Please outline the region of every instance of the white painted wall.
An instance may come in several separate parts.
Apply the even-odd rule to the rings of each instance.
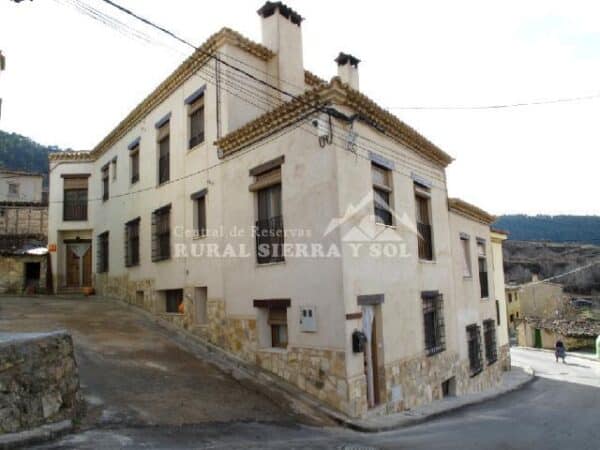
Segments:
[[[42,200],[42,187],[43,179],[42,175],[26,175],[19,172],[4,171],[0,171],[0,201],[17,202],[33,202],[40,203]],[[12,194],[9,189],[10,184],[17,184],[17,194]]]

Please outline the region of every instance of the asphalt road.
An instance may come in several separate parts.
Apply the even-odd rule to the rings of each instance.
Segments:
[[[492,449],[597,450],[600,446],[600,389],[589,384],[590,379],[598,376],[598,362],[567,360],[571,365],[556,364],[552,354],[517,348],[514,359],[517,364],[526,363],[540,371],[542,377],[520,390],[482,404],[476,405],[420,425],[396,431],[373,434],[362,434],[339,428],[317,428],[279,422],[248,422],[208,423],[197,425],[97,429],[64,438],[59,442],[37,448],[42,449],[113,449],[117,448],[146,449],[219,449],[223,448],[246,449],[332,449]],[[547,375],[561,379],[543,378]]]

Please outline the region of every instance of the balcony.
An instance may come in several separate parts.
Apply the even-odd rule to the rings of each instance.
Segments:
[[[284,237],[283,219],[282,216],[276,216],[272,218],[256,221],[256,237],[257,259],[257,264],[265,264],[284,261],[283,251]]]

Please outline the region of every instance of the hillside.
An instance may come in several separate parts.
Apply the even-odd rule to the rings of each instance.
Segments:
[[[553,216],[543,215],[530,216],[524,215],[505,215],[499,217],[494,226],[507,231],[510,233],[509,239],[513,240],[532,241],[575,242],[593,244],[600,244],[600,216],[584,216],[562,215]]]
[[[570,292],[587,295],[600,293],[600,246],[585,244],[571,244],[547,242],[532,242],[508,240],[503,244],[504,254],[504,266],[506,282],[523,283],[531,280],[532,274],[539,274],[540,280],[566,273],[591,264],[594,265],[565,276],[552,280],[565,285],[565,289]]]
[[[16,133],[10,133],[0,130],[0,166],[9,169],[48,174],[48,152],[61,151],[57,146],[44,146],[35,142],[29,138]]]

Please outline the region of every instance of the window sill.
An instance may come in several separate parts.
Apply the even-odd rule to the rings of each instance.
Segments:
[[[464,274],[463,279],[463,281],[473,281],[473,279],[472,275],[466,276]]]
[[[172,317],[175,316],[185,316],[185,313],[179,313],[163,312],[162,314],[166,316]]]
[[[392,224],[393,225],[389,225],[379,222],[375,222],[375,225],[378,226],[395,230],[397,229],[397,226]]]
[[[204,146],[206,143],[206,141],[203,141],[197,144],[193,147],[192,148],[188,148],[187,153],[190,153],[194,151],[200,147]]]
[[[199,240],[203,240],[207,238],[207,237],[206,233],[205,235],[194,235],[192,238],[192,240],[196,240],[195,241]]]
[[[470,378],[476,377],[478,375],[483,372],[483,368],[479,369],[477,371],[473,372],[470,373]]]
[[[286,260],[282,260],[284,261],[280,261],[265,263],[255,263],[255,267],[268,267],[280,265],[284,265],[286,264]]]
[[[490,300],[489,297],[483,297],[479,300],[483,301],[487,301],[486,302]]]
[[[426,348],[425,352],[427,357],[431,357],[439,354],[444,352],[445,350],[445,348],[440,348],[442,349],[432,350],[427,350]]]
[[[288,349],[286,348],[272,347],[264,347],[266,348],[261,348],[260,347],[259,352],[268,353],[287,354],[288,353]]]
[[[171,258],[169,257],[163,257],[165,258],[156,259],[152,260],[153,263],[157,263],[171,260]]]
[[[419,258],[419,263],[426,264],[435,264],[438,262],[435,260],[428,260]]]

